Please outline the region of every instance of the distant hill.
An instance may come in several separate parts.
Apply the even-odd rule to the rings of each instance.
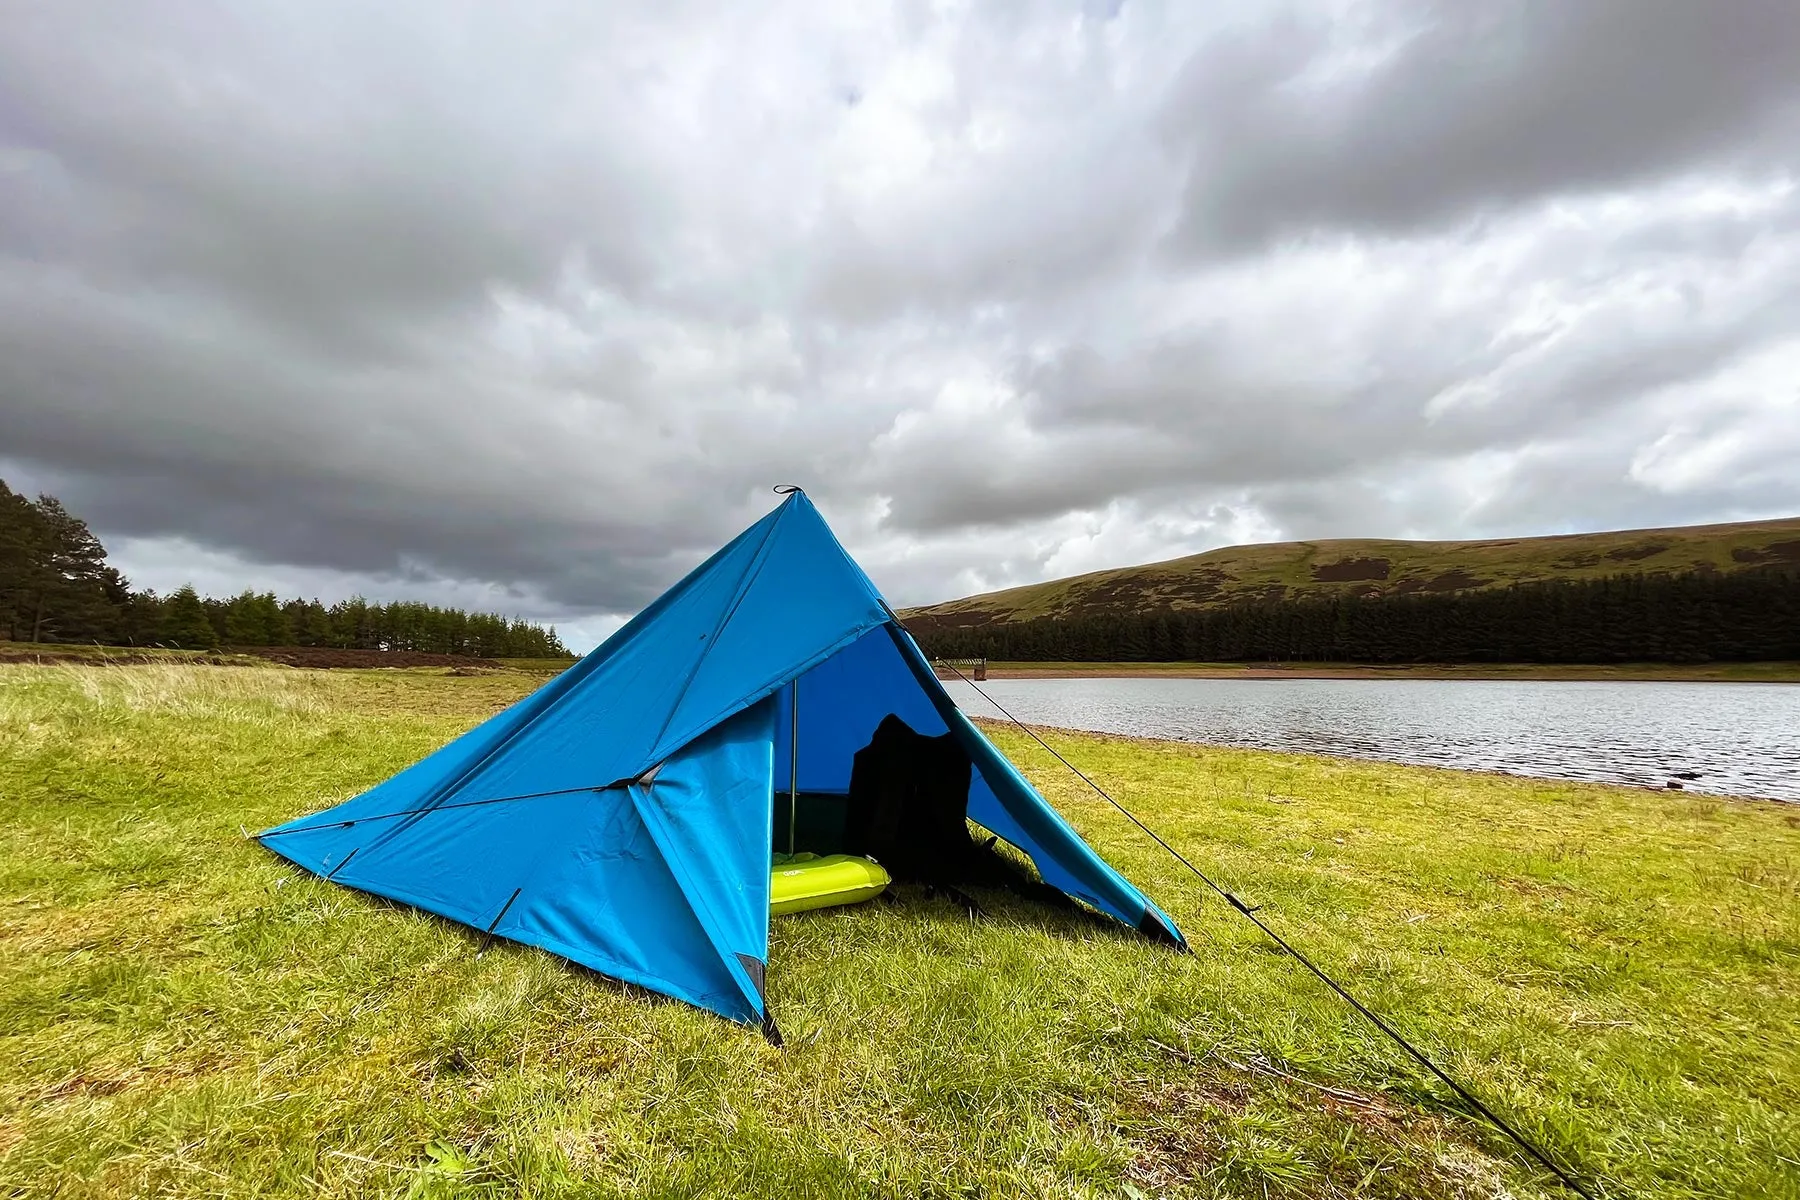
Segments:
[[[1151,564],[1107,570],[910,609],[900,614],[915,634],[1033,620],[1217,608],[1244,601],[1298,600],[1334,594],[1373,595],[1464,592],[1535,581],[1593,579],[1618,574],[1726,573],[1775,564],[1800,565],[1800,517],[1765,521],[1479,541],[1413,541],[1374,539],[1332,539],[1235,546]]]

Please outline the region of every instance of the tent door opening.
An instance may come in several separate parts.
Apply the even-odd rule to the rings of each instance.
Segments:
[[[903,715],[892,706],[893,692],[882,695],[867,686],[868,659],[892,645],[885,638],[858,644],[793,681],[778,696],[771,852],[778,865],[787,865],[795,854],[824,857],[848,855],[875,861],[895,880],[950,884],[999,881],[998,863],[975,842],[968,819],[975,765],[935,712],[915,704]]]

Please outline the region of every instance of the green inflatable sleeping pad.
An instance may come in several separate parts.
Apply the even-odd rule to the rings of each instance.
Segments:
[[[866,901],[880,894],[891,882],[888,873],[872,859],[840,854],[821,856],[801,852],[793,857],[776,853],[771,874],[771,914],[778,915]]]

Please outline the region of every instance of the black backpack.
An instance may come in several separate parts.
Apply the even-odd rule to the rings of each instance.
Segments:
[[[966,879],[967,861],[976,849],[965,820],[972,773],[972,761],[948,733],[933,738],[918,733],[892,713],[881,720],[870,743],[853,756],[846,838],[848,852],[877,860],[894,879],[951,884]]]
[[[896,881],[922,882],[952,891],[959,884],[1006,888],[1023,896],[1061,909],[1075,909],[1072,900],[994,850],[995,838],[977,844],[967,823],[967,803],[973,775],[972,761],[950,733],[933,737],[919,734],[892,713],[882,720],[869,744],[854,754],[846,831],[847,852],[877,860]]]

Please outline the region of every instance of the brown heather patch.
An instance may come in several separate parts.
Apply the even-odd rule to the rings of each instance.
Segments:
[[[1121,1103],[1116,1131],[1132,1149],[1125,1177],[1151,1194],[1261,1194],[1323,1197],[1436,1195],[1464,1200],[1501,1200],[1510,1195],[1490,1157],[1457,1138],[1452,1123],[1364,1091],[1315,1083],[1260,1062],[1256,1064],[1230,1064],[1218,1075],[1157,1084],[1145,1079]],[[1313,1147],[1355,1148],[1347,1158],[1303,1150],[1298,1161],[1289,1157],[1294,1149]]]
[[[1330,563],[1316,565],[1312,568],[1311,576],[1314,581],[1323,582],[1383,581],[1389,578],[1390,564],[1387,558],[1345,558]]]
[[[1745,564],[1800,563],[1800,540],[1789,540],[1771,543],[1761,548],[1749,547],[1734,549],[1731,556],[1734,561]]]

